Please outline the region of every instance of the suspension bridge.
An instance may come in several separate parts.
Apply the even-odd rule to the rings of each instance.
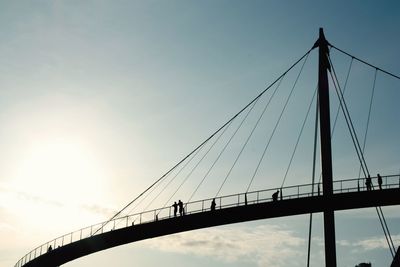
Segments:
[[[35,248],[24,256],[16,263],[14,267],[31,266],[58,266],[84,256],[110,248],[142,240],[198,229],[241,222],[305,214],[310,214],[310,222],[309,245],[311,241],[312,213],[324,213],[325,265],[330,267],[337,266],[334,211],[375,207],[393,260],[392,267],[400,266],[399,253],[392,240],[381,206],[400,205],[400,174],[371,175],[364,156],[365,142],[361,145],[350,116],[344,96],[344,89],[340,85],[330,55],[330,50],[334,49],[351,58],[351,63],[356,60],[375,69],[375,75],[373,89],[375,88],[376,74],[380,72],[399,80],[398,76],[379,68],[344,51],[329,43],[320,28],[320,36],[313,46],[285,72],[241,110],[161,177],[108,220],[58,237]],[[192,198],[219,160],[262,96],[273,87],[273,96],[286,74],[303,61],[303,64],[271,134],[245,191],[239,193],[222,196],[220,192],[257,128],[272,97],[262,111],[236,155],[231,166],[216,195],[208,198],[192,201]],[[281,185],[265,190],[250,190],[270,143],[309,54],[318,47],[319,54],[318,86],[314,93]],[[359,177],[348,179],[333,179],[332,167],[331,136],[340,109],[343,114],[360,164]],[[285,181],[298,145],[304,126],[314,102],[317,108],[315,124],[312,183],[284,186]],[[170,206],[170,201],[183,184],[194,172],[233,124],[238,118],[242,118],[220,149],[187,202],[183,204],[178,214],[177,207]],[[183,181],[169,198],[164,206],[148,210],[149,206],[177,176],[181,175],[190,164],[194,165],[187,173]],[[328,73],[340,103],[333,126],[331,128]],[[164,181],[164,186],[144,210],[135,213],[130,212],[145,200]],[[316,172],[316,153],[318,130],[320,134],[321,166],[321,175],[318,182]],[[310,246],[307,253],[309,265]]]

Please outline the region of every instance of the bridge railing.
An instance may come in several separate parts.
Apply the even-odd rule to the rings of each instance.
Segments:
[[[20,267],[24,265],[28,262],[52,250],[92,236],[115,230],[142,224],[154,222],[160,220],[170,219],[174,217],[173,207],[166,207],[117,218],[107,223],[104,222],[89,226],[73,232],[63,235],[43,244],[29,252],[16,263],[15,267]],[[322,195],[323,193],[321,182],[313,184],[307,184],[262,190],[217,197],[215,199],[216,205],[216,209],[223,209],[232,207],[249,205],[273,201],[272,194],[279,190],[278,200],[296,199],[306,197]],[[345,193],[362,191],[366,190],[365,178],[359,179],[350,179],[333,181],[333,189],[334,193]],[[186,215],[210,211],[213,198],[209,198],[184,204],[184,214]],[[382,189],[400,188],[400,175],[388,175],[382,177]],[[379,190],[378,177],[371,177],[373,190]]]

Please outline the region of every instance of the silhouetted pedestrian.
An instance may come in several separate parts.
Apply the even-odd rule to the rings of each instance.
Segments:
[[[210,206],[211,211],[215,211],[216,205],[215,198],[214,198],[211,203],[211,208]]]
[[[372,183],[371,177],[368,175],[367,179],[366,177],[366,182],[365,182],[367,189],[367,191],[371,191],[371,187]]]
[[[48,251],[46,252],[51,252],[52,251],[52,247],[51,244],[48,248]]]
[[[382,190],[382,178],[379,173],[377,174],[378,180],[379,189]]]
[[[276,191],[276,192],[272,194],[272,197],[273,201],[277,201],[278,199],[279,190]]]
[[[172,206],[174,210],[173,209],[174,213],[174,217],[178,216],[177,215],[178,203],[177,205],[176,200]]]
[[[183,203],[180,199],[178,202],[179,209],[179,213],[181,217],[184,213]]]

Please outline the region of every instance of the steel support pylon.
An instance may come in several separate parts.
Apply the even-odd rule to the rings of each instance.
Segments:
[[[324,35],[323,29],[320,27],[319,34],[319,38],[314,46],[319,48],[319,61],[318,92],[319,102],[320,124],[321,156],[322,171],[323,191],[323,195],[329,200],[333,194],[332,163],[331,140],[330,113],[328,71],[330,71],[330,66],[328,58],[329,52],[328,43]],[[326,267],[337,267],[336,256],[335,229],[334,212],[332,205],[328,205],[324,211],[324,230],[325,252],[325,259]]]

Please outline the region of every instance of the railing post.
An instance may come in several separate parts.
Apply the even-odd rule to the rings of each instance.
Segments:
[[[204,212],[204,200],[202,200],[202,212]]]
[[[80,231],[80,239],[79,240],[83,239],[82,238],[82,228]]]
[[[257,191],[257,205],[259,202],[259,191]]]

